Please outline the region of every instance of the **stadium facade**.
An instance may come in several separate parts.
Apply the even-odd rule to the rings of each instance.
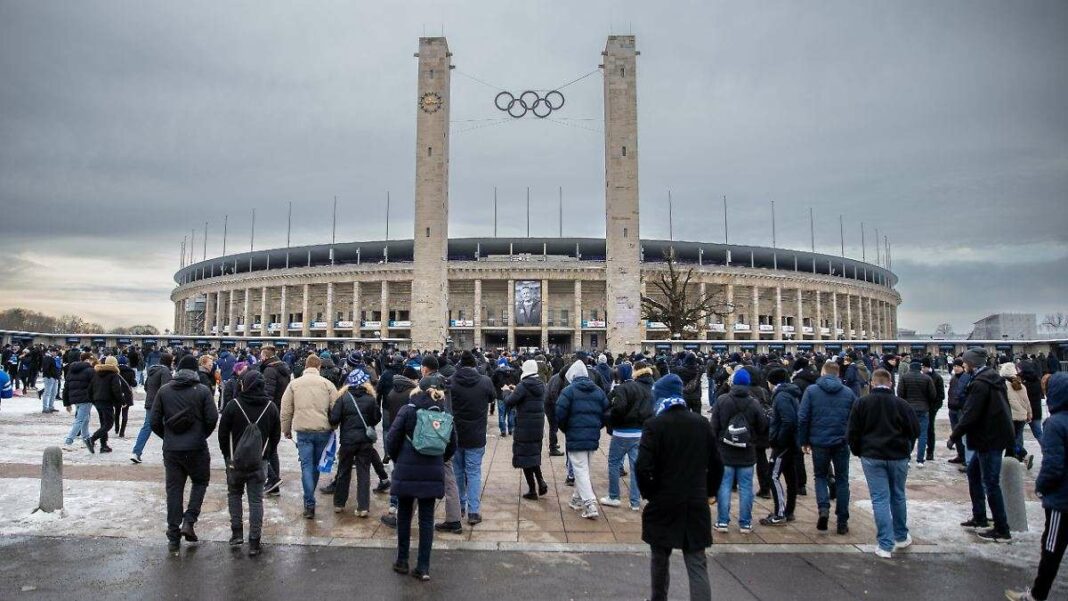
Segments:
[[[833,341],[887,340],[896,338],[898,295],[896,275],[883,267],[851,259],[810,252],[741,245],[641,239],[639,231],[636,49],[634,36],[609,36],[602,58],[604,100],[606,238],[448,238],[449,133],[451,57],[445,37],[419,39],[414,233],[412,239],[339,243],[264,250],[213,258],[183,266],[175,275],[174,330],[176,334],[262,341],[287,338],[377,339],[420,349],[483,347],[633,350],[670,336],[663,324],[641,320],[641,299],[651,278],[666,269],[667,250],[673,249],[678,263],[694,270],[701,292],[718,294],[732,312],[700,324],[685,337],[716,343],[773,341],[826,346]]]

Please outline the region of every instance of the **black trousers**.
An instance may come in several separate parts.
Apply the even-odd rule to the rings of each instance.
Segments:
[[[756,447],[756,473],[758,482],[759,492],[766,492],[771,490],[771,467],[767,455],[768,447]]]
[[[190,524],[195,524],[199,516],[210,478],[210,452],[206,449],[191,451],[163,451],[165,474],[165,481],[167,500],[167,538],[176,542],[181,537],[179,533],[183,520]],[[185,505],[184,495],[187,479],[192,482],[188,506]]]
[[[689,583],[689,597],[691,601],[711,601],[711,592],[707,566],[707,557],[704,549],[683,552]],[[667,601],[670,582],[669,562],[672,549],[667,547],[651,546],[651,601]]]
[[[100,423],[99,428],[95,431],[91,437],[92,441],[100,440],[103,445],[107,445],[109,433],[113,425],[114,419],[114,407],[112,403],[108,402],[94,402],[93,404],[97,411]]]
[[[544,483],[542,472],[540,466],[535,466],[533,467],[526,467],[522,469],[530,493],[537,493],[539,486]]]
[[[925,453],[926,460],[933,460],[935,448],[935,419],[938,409],[933,407],[932,410],[928,412],[928,422],[927,426],[928,430],[927,435],[927,447]]]
[[[555,413],[555,405],[546,405],[546,415],[549,427],[549,446],[550,450],[559,447],[559,441],[558,434],[559,428]]]
[[[771,466],[772,491],[776,516],[783,517],[793,516],[796,504],[797,488],[796,468],[798,451],[794,448],[773,449],[772,453]]]
[[[1055,579],[1068,543],[1068,523],[1063,512],[1055,510],[1045,509],[1045,527],[1041,541],[1042,551],[1037,575],[1033,583],[1031,593],[1034,598],[1040,601],[1045,601],[1048,597],[1050,589]]]
[[[805,457],[803,453],[796,453],[796,481],[799,490],[807,487],[807,467],[805,463]]]
[[[353,469],[355,464],[357,485],[357,510],[368,510],[370,494],[370,466],[373,454],[377,454],[373,446],[367,443],[356,445],[341,445],[337,451],[338,471],[335,483],[334,507],[344,507],[348,500]]]
[[[120,438],[124,438],[128,419],[129,406],[124,403],[117,403],[113,405],[114,411],[114,431]]]

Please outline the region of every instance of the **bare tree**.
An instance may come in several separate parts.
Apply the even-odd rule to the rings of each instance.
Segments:
[[[652,288],[657,294],[653,296],[641,296],[642,319],[665,324],[673,339],[693,336],[701,322],[713,316],[724,316],[733,312],[733,306],[726,302],[724,294],[706,292],[703,296],[700,291],[700,283],[693,281],[695,276],[693,268],[681,269],[677,262],[674,247],[665,252],[667,270],[657,272],[646,280],[647,286]]]
[[[1068,329],[1068,316],[1062,312],[1057,312],[1055,313],[1046,314],[1046,315],[1043,321],[1040,325],[1047,330],[1054,331],[1058,331]]]
[[[948,323],[941,323],[936,327],[935,332],[935,337],[944,339],[954,332],[952,325]]]

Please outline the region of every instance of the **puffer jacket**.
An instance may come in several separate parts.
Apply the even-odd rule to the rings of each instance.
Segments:
[[[496,397],[496,391],[490,378],[480,374],[472,367],[460,367],[455,372],[450,382],[452,408],[459,447],[467,449],[486,447],[487,420],[488,408]]]
[[[540,466],[543,434],[545,421],[544,408],[546,386],[538,374],[522,378],[518,385],[504,401],[507,408],[516,410],[516,424],[513,436],[513,455],[512,464],[514,468],[523,468]],[[486,422],[484,415],[482,421]]]
[[[93,402],[90,393],[90,386],[93,379],[94,369],[87,361],[76,361],[68,366],[63,392],[63,400],[64,406],[68,406]]]
[[[1020,383],[1021,388],[1017,390],[1014,388],[1011,380],[1006,380],[1007,399],[1009,404],[1012,422],[1026,422],[1031,421],[1031,408],[1026,388]]]
[[[424,455],[416,451],[410,441],[417,422],[417,410],[443,405],[443,401],[435,401],[425,392],[421,391],[409,398],[409,403],[401,407],[386,436],[385,445],[389,456],[393,458],[395,467],[391,475],[391,495],[402,497],[429,498],[443,498],[445,493],[444,482],[444,463],[452,458],[457,440],[454,427],[452,439],[447,446],[443,456]]]
[[[93,367],[94,372],[90,387],[90,396],[93,403],[100,403],[121,404],[125,403],[124,385],[120,380],[119,370],[117,366],[100,363]]]
[[[607,396],[588,376],[577,376],[561,393],[556,403],[556,416],[560,431],[565,432],[567,452],[592,451],[598,449],[601,429],[605,426],[605,416],[608,406]]]
[[[1065,464],[1068,441],[1068,373],[1058,372],[1050,377],[1047,390],[1047,406],[1051,415],[1044,423],[1042,442],[1042,460],[1041,467],[1035,481],[1035,492],[1041,497],[1043,508],[1051,510],[1068,511],[1068,474]]]
[[[281,410],[282,430],[284,434],[289,434],[294,430],[298,432],[328,432],[333,429],[329,421],[329,413],[338,395],[338,391],[332,382],[320,376],[317,368],[306,368],[301,376],[293,380],[282,395]]]
[[[937,402],[938,398],[933,381],[928,375],[922,373],[918,364],[913,364],[909,371],[900,377],[897,389],[897,396],[907,401],[916,413],[929,413]]]
[[[616,386],[610,394],[610,405],[607,423],[610,427],[610,431],[621,430],[641,431],[646,421],[654,415],[654,400],[651,386],[637,380],[630,380]],[[637,377],[647,376],[651,379],[651,370],[644,368],[637,371]]]
[[[258,368],[264,376],[265,380],[265,393],[276,405],[280,406],[283,393],[287,388],[292,378],[292,373],[291,369],[287,363],[275,357],[271,358],[258,364]]]
[[[396,375],[393,380],[392,389],[388,395],[384,413],[389,416],[391,422],[398,415],[402,407],[408,404],[411,391],[417,387],[417,383],[410,379],[402,375]]]
[[[340,427],[339,434],[339,444],[343,446],[353,446],[373,443],[366,435],[366,427],[374,428],[381,420],[381,413],[375,398],[362,387],[351,387],[346,389],[333,405],[329,414],[329,424],[334,427]]]
[[[797,434],[798,410],[802,395],[801,388],[791,383],[783,383],[776,387],[773,394],[773,411],[769,426],[769,440],[771,447],[778,449],[791,448],[797,448]]]
[[[815,385],[807,387],[803,395],[798,416],[798,444],[802,446],[833,447],[846,443],[848,422],[855,396],[836,376],[820,376]]]

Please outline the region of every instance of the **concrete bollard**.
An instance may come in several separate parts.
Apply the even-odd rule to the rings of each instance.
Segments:
[[[40,494],[38,510],[49,513],[63,509],[63,482],[62,469],[63,463],[62,452],[59,447],[53,446],[45,449],[43,456]]]
[[[1025,466],[1014,458],[1003,458],[1000,476],[1000,482],[1006,510],[1009,529],[1013,532],[1028,532],[1028,525],[1025,501],[1024,476]]]

